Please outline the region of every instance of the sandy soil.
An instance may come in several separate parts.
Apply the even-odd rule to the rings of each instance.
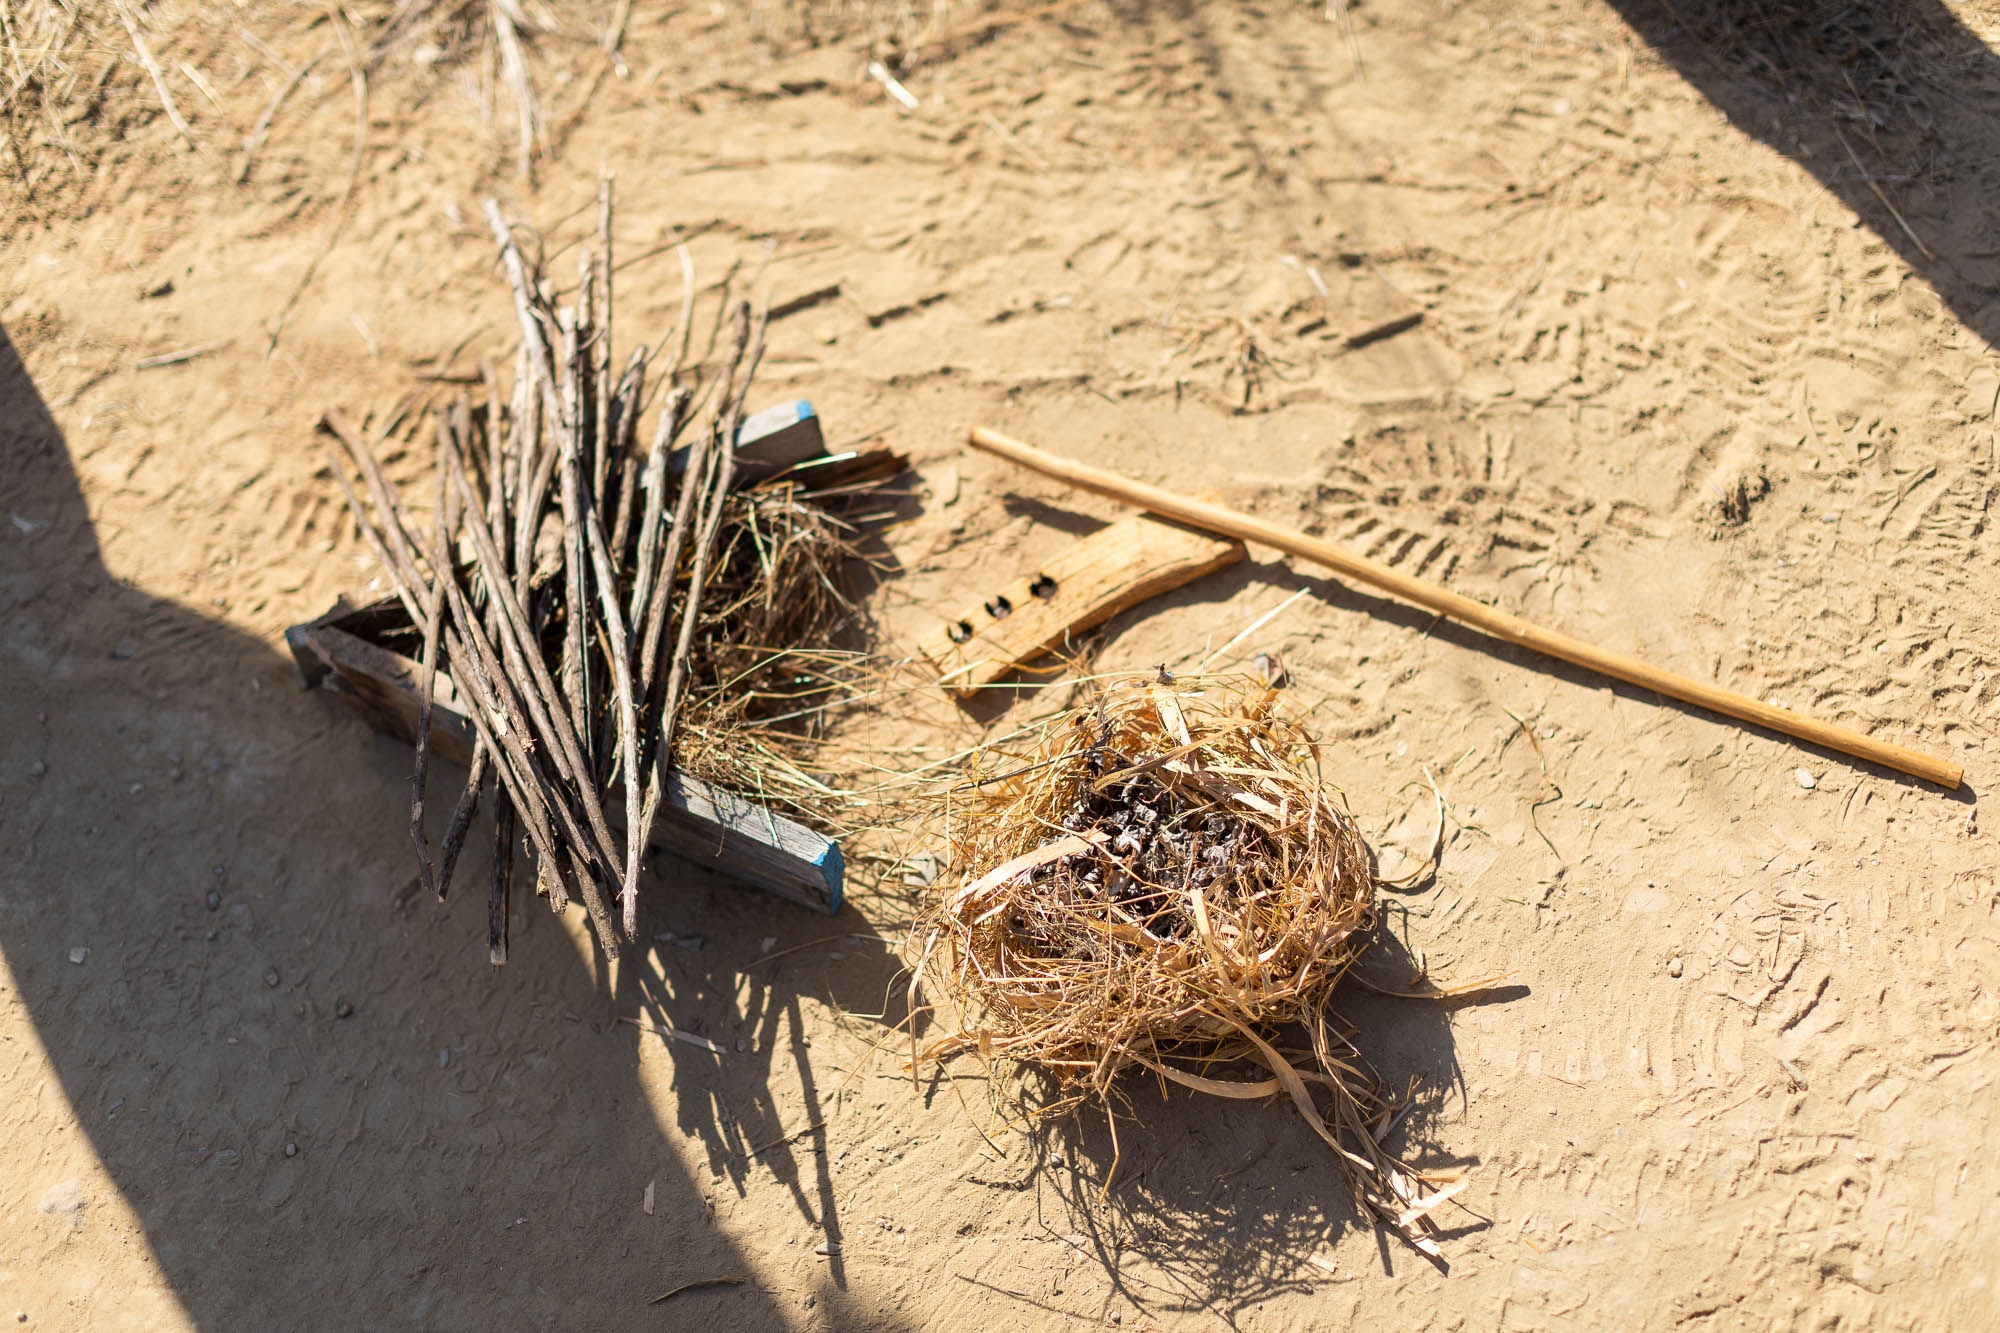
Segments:
[[[13,203],[0,260],[0,953],[0,1318],[36,1327],[1421,1328],[1975,1328],[2000,1323],[1997,872],[1978,802],[1999,752],[2000,394],[2000,10],[1912,0],[1877,39],[1925,78],[1885,119],[1825,84],[1781,78],[1636,0],[1355,7],[1352,45],[1312,6],[1075,1],[915,51],[904,113],[864,73],[865,39],[811,44],[795,12],[635,5],[623,77],[555,91],[563,154],[522,182],[468,75],[384,65],[348,219],[337,228],[353,116],[338,59],[311,72],[242,186],[233,149],[281,77],[241,42],[206,54],[218,109],[181,83],[207,156],[139,114],[111,170]],[[383,410],[433,357],[505,350],[508,320],[476,205],[495,191],[559,243],[576,234],[600,161],[619,172],[622,329],[665,330],[679,297],[670,241],[687,234],[704,277],[760,263],[777,300],[839,283],[841,295],[774,324],[765,393],[810,396],[840,438],[872,431],[917,458],[926,502],[882,539],[896,571],[874,594],[886,650],[911,643],[984,580],[1000,580],[1115,513],[963,449],[974,421],[1311,529],[1593,640],[1965,762],[1971,786],[1953,796],[1553,667],[1261,554],[1109,625],[1096,660],[1108,668],[1192,661],[1300,587],[1313,591],[1235,653],[1278,652],[1390,874],[1421,860],[1437,826],[1427,773],[1449,803],[1439,874],[1389,901],[1377,982],[1510,976],[1501,1000],[1451,1007],[1355,994],[1347,1010],[1388,1080],[1417,1092],[1397,1145],[1417,1162],[1471,1167],[1443,1272],[1359,1222],[1324,1151],[1288,1110],[1139,1091],[1116,1186],[1101,1122],[1025,1135],[976,1071],[912,1087],[883,1014],[911,889],[865,881],[834,923],[663,864],[649,929],[687,937],[610,976],[572,917],[526,912],[504,971],[485,963],[482,903],[435,906],[410,892],[404,751],[298,687],[280,633],[373,576],[309,433],[324,406]],[[860,721],[855,737],[898,766],[946,738],[940,707]],[[268,35],[296,62],[327,40],[303,18]],[[707,1033],[726,1054],[663,1042],[624,1018]],[[954,724],[1004,727],[1044,704],[1024,696]],[[1417,327],[1351,351],[1347,336],[1420,310]],[[136,359],[227,340],[189,362],[137,370]],[[650,1296],[707,1277],[744,1278],[648,1308]]]

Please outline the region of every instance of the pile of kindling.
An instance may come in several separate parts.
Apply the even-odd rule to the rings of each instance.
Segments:
[[[385,477],[373,443],[336,411],[322,419],[334,474],[385,570],[420,645],[421,681],[410,824],[422,884],[444,897],[489,776],[493,779],[495,867],[488,925],[493,961],[503,961],[517,826],[535,855],[537,890],[558,910],[580,896],[608,955],[637,934],[641,865],[685,725],[703,739],[690,770],[742,787],[746,766],[777,759],[769,737],[731,744],[760,718],[806,693],[837,691],[845,657],[830,646],[853,609],[838,585],[851,530],[814,498],[855,469],[801,465],[819,491],[786,474],[740,491],[735,442],[763,345],[764,319],[745,300],[726,306],[699,364],[684,364],[693,324],[693,265],[682,250],[685,291],[672,349],[657,359],[639,346],[620,368],[613,362],[612,193],[605,180],[596,246],[584,255],[576,288],[560,303],[543,273],[531,270],[495,202],[485,206],[512,294],[521,339],[510,389],[482,362],[479,403],[466,394],[436,412],[436,517],[425,532]],[[448,670],[476,735],[466,782],[434,859],[425,823],[431,714],[440,669]],[[650,384],[662,391],[649,449],[636,439]],[[606,814],[622,805],[622,831]]]

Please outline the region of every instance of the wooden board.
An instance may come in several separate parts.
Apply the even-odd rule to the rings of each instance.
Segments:
[[[839,844],[791,819],[685,774],[672,772],[651,837],[651,845],[747,885],[829,914],[837,912],[843,897],[844,863]],[[335,693],[376,729],[413,742],[418,718],[420,664],[361,636],[409,624],[398,605],[352,609],[343,604],[317,621],[292,627],[285,636],[307,686]],[[470,763],[474,736],[459,689],[444,670],[436,672],[430,737],[433,752],[462,765]]]
[[[1071,635],[1100,624],[1123,611],[1244,558],[1243,544],[1148,516],[1134,516],[1111,525],[977,599],[922,640],[919,649],[940,673],[940,683],[963,698],[1065,643]]]

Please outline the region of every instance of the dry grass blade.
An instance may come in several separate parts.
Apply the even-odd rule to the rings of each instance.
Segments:
[[[1284,1093],[1336,1155],[1362,1204],[1423,1252],[1436,1255],[1425,1199],[1414,1174],[1387,1154],[1375,1136],[1380,1102],[1350,1053],[1329,1036],[1325,1014],[1336,985],[1360,954],[1376,915],[1368,848],[1335,794],[1320,778],[1311,740],[1272,710],[1276,691],[1244,679],[1187,677],[1169,686],[1152,675],[1111,681],[1093,702],[1050,720],[1030,754],[986,757],[999,778],[975,770],[949,811],[954,873],[937,883],[929,909],[912,932],[917,978],[956,1010],[957,1032],[932,1048],[933,1057],[968,1049],[1049,1069],[1063,1091],[1040,1115],[1122,1102],[1118,1077],[1134,1067],[1195,1090],[1238,1099]],[[1311,1055],[1285,1053],[1278,1034],[1302,1027],[1311,1039]]]

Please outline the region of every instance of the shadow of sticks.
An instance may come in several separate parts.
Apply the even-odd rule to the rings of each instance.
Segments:
[[[107,573],[69,449],[11,340],[0,330],[0,509],[22,517],[0,540],[0,737],[0,954],[60,1085],[61,1110],[24,1103],[4,1121],[12,1133],[55,1136],[69,1114],[138,1223],[173,1297],[197,1327],[560,1327],[617,1326],[644,1314],[649,1299],[687,1280],[731,1275],[747,1281],[676,1296],[671,1317],[744,1330],[839,1322],[852,1299],[837,1271],[772,1290],[716,1221],[717,1163],[762,1121],[721,1119],[777,1077],[769,1060],[719,1070],[702,1049],[675,1043],[671,1078],[680,1086],[718,1079],[716,1098],[683,1101],[680,1125],[661,1124],[636,1021],[664,1010],[680,1028],[730,1025],[735,989],[718,951],[690,978],[653,953],[615,980],[579,925],[520,903],[511,963],[497,970],[485,961],[483,895],[462,890],[441,906],[414,892],[406,838],[408,747],[376,737],[325,696],[305,693],[276,647],[122,583]],[[828,921],[668,865],[653,876],[679,932],[810,937]],[[116,1209],[85,1191],[76,1224],[30,1212],[11,1265],[59,1264],[71,1245],[115,1245]],[[838,1228],[824,1178],[793,1196],[810,1225]],[[800,1030],[795,996],[768,982],[757,1004]],[[790,1143],[757,1159],[808,1179]],[[484,852],[468,852],[459,883],[484,883]],[[38,1178],[17,1184],[28,1199],[74,1182]],[[821,1090],[803,1064],[805,1118]],[[120,1323],[115,1292],[96,1317]]]

